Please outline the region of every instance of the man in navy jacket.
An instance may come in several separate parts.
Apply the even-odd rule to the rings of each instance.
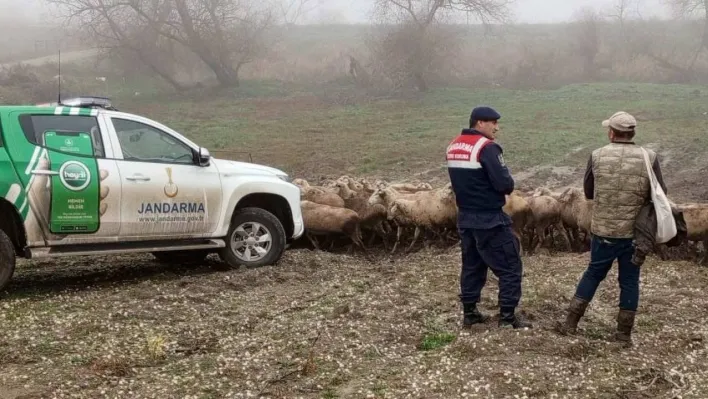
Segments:
[[[486,284],[488,267],[499,279],[500,327],[531,328],[531,324],[514,313],[521,297],[522,265],[518,241],[511,230],[512,220],[501,210],[506,201],[505,195],[511,194],[514,189],[514,181],[504,161],[502,147],[495,142],[500,114],[490,107],[477,107],[471,112],[469,129],[465,129],[447,147],[447,165],[458,208],[458,229],[461,239],[462,253],[461,288],[460,299],[463,305],[463,327],[487,321],[488,317],[479,312],[476,305],[480,299],[481,291]]]

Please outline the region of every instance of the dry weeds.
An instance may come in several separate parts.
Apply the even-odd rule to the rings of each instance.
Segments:
[[[587,260],[587,255],[525,258],[523,309],[537,326],[531,331],[504,331],[497,328],[495,322],[466,331],[459,330],[460,312],[457,301],[459,252],[429,250],[405,257],[368,262],[354,256],[291,250],[279,266],[247,270],[226,270],[215,261],[196,267],[160,265],[143,256],[24,262],[0,304],[0,387],[0,397],[147,397],[400,398],[502,397],[517,398],[640,398],[651,397],[708,398],[707,330],[705,324],[707,270],[690,263],[647,260],[642,278],[642,294],[633,349],[624,349],[609,341],[613,328],[618,291],[616,269],[611,272],[581,324],[578,337],[561,337],[550,331],[554,321],[560,318]],[[481,309],[494,315],[497,290],[495,280],[490,278]]]

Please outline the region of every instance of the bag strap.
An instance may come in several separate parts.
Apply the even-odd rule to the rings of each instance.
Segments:
[[[650,162],[649,155],[647,151],[647,150],[642,147],[641,147],[647,170],[650,182],[651,189],[653,190],[655,186],[656,183],[657,185],[657,180]]]

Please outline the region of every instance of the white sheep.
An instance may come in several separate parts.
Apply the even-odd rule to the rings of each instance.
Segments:
[[[444,187],[436,190],[419,192],[408,196],[400,196],[394,200],[389,211],[388,219],[396,223],[398,227],[396,243],[391,253],[394,253],[400,241],[402,226],[409,225],[415,226],[414,238],[406,251],[410,251],[420,235],[423,227],[431,228],[440,227],[451,227],[455,226],[457,218],[457,209],[454,192],[449,184]]]

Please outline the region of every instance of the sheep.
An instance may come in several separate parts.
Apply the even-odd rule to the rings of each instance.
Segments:
[[[505,195],[505,204],[501,210],[512,219],[512,229],[519,242],[521,249],[521,253],[523,253],[522,234],[531,217],[531,209],[528,204],[519,191],[514,191],[509,195]]]
[[[302,200],[301,205],[303,219],[308,238],[318,250],[319,246],[313,236],[318,234],[337,233],[341,233],[347,235],[355,245],[366,251],[361,235],[361,230],[360,225],[361,219],[355,211],[349,209],[320,204],[306,200]]]
[[[457,213],[457,209],[454,192],[449,184],[444,187],[436,190],[421,192],[416,193],[410,196],[400,196],[394,200],[389,211],[388,219],[395,222],[398,226],[397,237],[392,253],[395,251],[399,243],[403,225],[415,225],[415,230],[414,237],[406,252],[410,251],[420,235],[422,226],[429,227],[450,227],[456,225]]]
[[[528,195],[536,197],[541,196],[549,196],[557,200],[559,199],[562,194],[563,193],[557,193],[552,191],[546,187],[538,187]]]
[[[372,230],[373,233],[369,241],[369,245],[373,244],[374,239],[379,236],[384,244],[384,247],[387,251],[389,247],[387,239],[387,234],[391,232],[390,226],[386,222],[388,211],[382,204],[370,205],[366,204],[366,205],[360,214],[362,229]]]
[[[359,183],[364,187],[364,191],[368,193],[370,195],[376,190],[376,186],[372,184],[368,181],[367,180],[362,178],[362,179],[359,180]]]
[[[297,179],[293,179],[292,183],[295,185],[296,185],[302,189],[303,188],[309,188],[310,186],[309,182],[307,180],[300,178],[295,178]]]
[[[320,187],[311,186],[307,188],[301,188],[301,198],[308,201],[324,205],[335,207],[343,208],[345,205],[345,201],[339,195],[335,193]]]
[[[387,241],[392,232],[388,223],[396,223],[397,230],[395,244],[390,252],[395,253],[400,243],[403,230],[411,227],[415,228],[410,245],[406,245],[406,252],[411,251],[415,244],[420,241],[420,234],[430,229],[438,237],[442,237],[440,227],[456,233],[457,210],[451,184],[435,189],[428,183],[408,183],[373,180],[344,175],[330,180],[319,180],[319,185],[313,185],[305,179],[296,179],[292,182],[300,187],[303,206],[303,217],[307,217],[306,225],[307,237],[318,249],[318,243],[313,235],[335,233],[348,235],[354,244],[351,248],[360,247],[366,249],[362,233],[370,234],[369,247],[377,237],[382,238],[387,251],[391,248]],[[503,210],[512,220],[512,228],[521,245],[522,252],[536,252],[543,246],[549,233],[559,230],[566,245],[571,250],[576,251],[579,245],[587,244],[590,235],[593,201],[585,198],[582,188],[569,187],[553,191],[547,187],[532,187],[523,192],[517,190],[506,196]],[[706,247],[698,260],[700,264],[708,264],[708,204],[675,204],[672,200],[671,205],[682,211],[688,227],[688,242],[698,242],[698,247]],[[530,232],[528,243],[525,232]]]
[[[414,193],[424,191],[429,191],[433,189],[431,185],[427,183],[412,184],[410,183],[400,183],[396,184],[392,184],[388,186],[400,192]]]
[[[394,201],[398,198],[409,198],[411,199],[416,198],[416,193],[402,193],[388,186],[386,186],[377,182],[378,188],[369,196],[368,203],[371,206],[378,205],[382,205],[387,211],[388,216],[390,216],[390,211]],[[405,226],[397,225],[397,242],[401,242],[399,241]],[[389,228],[387,219],[385,222],[388,228]]]
[[[578,245],[587,244],[590,234],[591,222],[593,210],[593,201],[586,199],[584,193],[581,189],[573,187],[569,187],[562,192],[559,198],[561,206],[561,217],[563,224],[572,240]],[[580,232],[584,232],[584,239],[580,240]]]
[[[394,189],[395,191],[409,193],[413,193],[421,191],[429,191],[433,190],[433,186],[428,183],[389,183],[384,180],[376,180],[374,184],[375,188],[381,189],[390,188]]]
[[[561,207],[559,202],[551,196],[543,195],[527,197],[527,201],[531,210],[531,225],[532,229],[530,247],[533,248],[531,252],[536,252],[546,240],[546,229],[552,226],[557,228],[560,233],[568,249],[572,248],[566,232],[562,224],[561,215]],[[535,247],[533,244],[537,237],[538,235],[538,242]]]
[[[334,190],[324,187],[311,185],[307,180],[299,178],[293,179],[293,184],[297,185],[300,189],[301,193],[301,198],[315,203],[337,207],[344,207],[344,201]]]
[[[364,190],[364,186],[360,183],[350,177],[345,175],[336,180],[335,185],[340,182],[346,184],[349,189],[359,192]]]
[[[363,189],[360,193],[349,188],[349,184],[342,180],[336,182],[340,197],[343,199],[345,208],[350,209],[358,213],[362,220],[362,227],[368,229],[372,229],[375,235],[371,237],[370,244],[377,235],[381,237],[384,243],[386,249],[388,249],[388,244],[386,240],[386,230],[383,223],[386,219],[387,213],[387,208],[380,204],[370,204],[368,200],[370,195]]]
[[[683,213],[684,219],[686,223],[687,233],[687,240],[697,242],[702,242],[703,246],[703,254],[702,259],[698,259],[698,263],[702,265],[708,265],[708,204],[683,204],[676,207]]]
[[[431,191],[422,191],[414,193],[408,192],[401,192],[389,186],[384,187],[380,186],[371,195],[368,200],[370,205],[379,204],[385,205],[386,209],[390,209],[395,199],[400,198],[414,198],[421,193],[426,194]]]

